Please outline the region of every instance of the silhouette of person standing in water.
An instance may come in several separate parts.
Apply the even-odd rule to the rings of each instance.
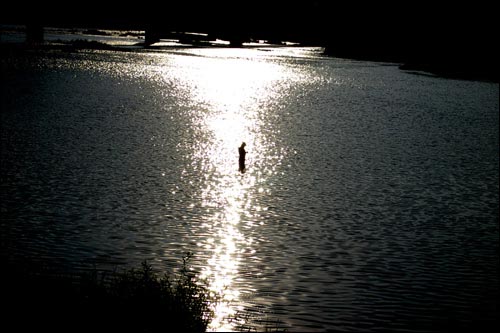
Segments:
[[[239,155],[239,171],[244,172],[245,170],[245,160],[246,152],[244,148],[246,145],[246,144],[244,141],[238,149]]]

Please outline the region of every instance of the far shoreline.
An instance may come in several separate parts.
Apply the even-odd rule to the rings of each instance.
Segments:
[[[69,41],[47,41],[40,43],[18,42],[0,42],[0,58],[27,55],[35,55],[41,52],[58,51],[69,53],[89,50],[94,51],[139,52],[182,49],[218,48],[229,49],[245,49],[299,47],[317,47],[325,50],[319,54],[327,58],[334,58],[395,64],[400,70],[417,75],[424,75],[441,78],[494,83],[500,83],[499,77],[494,68],[484,68],[482,63],[478,70],[470,65],[458,63],[453,61],[438,61],[432,60],[428,61],[408,60],[399,59],[395,57],[382,57],[377,55],[355,54],[340,54],[328,51],[326,47],[319,45],[283,44],[255,43],[247,43],[250,45],[235,46],[222,44],[202,43],[166,45],[145,45],[144,41],[131,45],[112,45],[104,42],[85,39],[77,39]]]

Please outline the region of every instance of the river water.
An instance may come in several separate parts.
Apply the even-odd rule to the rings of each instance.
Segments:
[[[145,259],[161,272],[178,268],[187,251],[193,252],[193,269],[209,280],[212,289],[225,294],[209,330],[262,329],[275,324],[290,331],[438,331],[449,325],[464,326],[498,321],[499,231],[499,85],[494,83],[454,80],[401,71],[396,65],[327,58],[316,48],[189,48],[154,51],[118,52],[107,51],[51,52],[27,58],[2,60],[1,107],[1,252],[9,261],[48,262],[69,267],[135,267]],[[238,148],[244,140],[247,152],[245,173],[238,171]]]

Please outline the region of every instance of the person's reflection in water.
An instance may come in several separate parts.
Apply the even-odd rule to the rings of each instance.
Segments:
[[[245,163],[245,157],[247,152],[246,152],[244,148],[246,145],[246,144],[244,141],[238,149],[239,155],[239,171],[243,173],[243,171],[244,173],[246,168]]]

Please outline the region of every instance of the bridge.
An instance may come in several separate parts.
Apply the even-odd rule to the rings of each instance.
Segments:
[[[44,12],[42,8],[40,13],[25,16],[21,10],[16,13],[24,23],[29,26],[27,31],[29,41],[43,41],[43,26],[86,27],[123,30],[142,30],[146,31],[145,44],[150,45],[163,38],[171,37],[173,32],[179,33],[192,32],[200,33],[200,35],[177,35],[185,41],[199,42],[218,39],[227,40],[235,47],[250,39],[278,41],[293,41],[312,44],[316,44],[325,36],[321,36],[327,25],[335,24],[326,16],[330,12],[324,8],[327,2],[320,0],[296,3],[283,0],[254,0],[236,4],[232,1],[217,0],[211,1],[186,0],[165,3],[164,7],[160,5],[143,4],[133,8],[127,5],[108,9],[99,7],[83,6],[77,11],[66,9]]]

